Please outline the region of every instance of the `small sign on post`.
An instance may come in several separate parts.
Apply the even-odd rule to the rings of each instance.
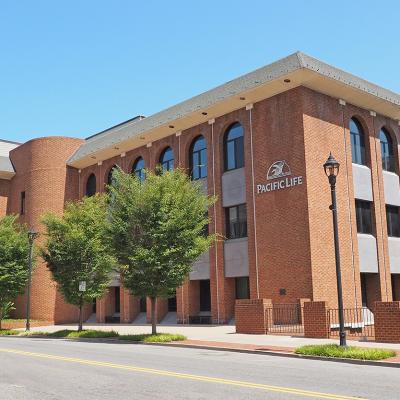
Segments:
[[[80,281],[79,284],[79,291],[81,292],[85,292],[86,290],[86,281]]]

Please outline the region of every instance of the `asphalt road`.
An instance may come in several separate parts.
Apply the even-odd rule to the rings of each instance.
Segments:
[[[140,399],[208,399],[228,400],[243,399],[333,399],[338,400],[363,398],[368,399],[391,400],[400,399],[400,370],[395,368],[364,366],[259,355],[119,343],[100,343],[54,339],[10,338],[0,338],[0,400],[26,400],[71,399],[77,400]]]

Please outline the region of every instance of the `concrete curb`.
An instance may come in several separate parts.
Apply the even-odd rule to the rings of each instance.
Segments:
[[[400,368],[400,362],[377,361],[340,358],[333,358],[317,356],[309,356],[286,352],[282,352],[270,350],[256,350],[224,347],[222,346],[213,346],[189,344],[169,342],[167,343],[150,343],[125,340],[121,340],[117,338],[75,338],[49,337],[38,335],[23,336],[11,335],[1,336],[0,337],[15,338],[38,338],[52,340],[60,340],[92,342],[97,341],[97,342],[144,345],[164,347],[187,348],[203,350],[209,350],[229,352],[249,354],[266,355],[277,357],[304,359],[318,361],[324,361],[358,365],[362,365],[380,367]]]

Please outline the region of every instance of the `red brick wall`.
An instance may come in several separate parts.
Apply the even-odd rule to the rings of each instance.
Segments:
[[[131,295],[128,289],[121,286],[120,293],[120,319],[121,323],[129,323],[133,322],[138,315],[140,311],[140,299]]]
[[[271,301],[266,299],[243,299],[239,300],[236,300],[235,311],[235,315],[236,333],[251,334],[267,334],[267,329],[266,310],[268,306],[271,306]]]
[[[66,200],[78,198],[77,171],[66,167],[66,161],[82,142],[82,140],[62,137],[50,137],[31,140],[11,151],[10,156],[17,174],[12,178],[7,212],[18,214],[20,210],[20,195],[22,191],[26,192],[26,214],[21,216],[20,220],[42,234],[44,230],[40,220],[43,214],[49,211],[62,214]],[[39,259],[33,275],[32,289],[31,318],[59,322],[69,322],[77,319],[77,308],[65,303],[61,295],[57,292],[56,285],[51,279],[51,275],[44,263]],[[16,317],[25,317],[25,299],[22,295],[16,302]],[[44,239],[43,234],[37,243],[42,243]]]
[[[0,217],[6,215],[7,211],[8,201],[10,193],[10,180],[0,179]]]
[[[394,302],[376,302],[375,305],[374,321],[375,325],[375,339],[377,342],[394,343],[400,343],[400,304],[399,300]]]
[[[304,303],[304,309],[303,313],[304,323],[304,336],[310,338],[328,338],[330,333],[329,319],[327,310],[327,306],[326,302],[322,301],[318,301],[316,302],[308,302]]]

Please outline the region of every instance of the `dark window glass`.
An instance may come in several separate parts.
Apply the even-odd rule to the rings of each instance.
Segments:
[[[351,118],[350,123],[350,136],[351,140],[352,160],[353,163],[362,165],[366,165],[366,159],[365,140],[364,133],[360,124],[357,120]]]
[[[93,174],[92,174],[88,177],[86,185],[86,196],[90,197],[94,195],[96,192],[96,176]]]
[[[237,277],[235,279],[236,299],[249,299],[250,297],[249,282],[249,277]]]
[[[391,137],[388,132],[384,129],[381,129],[380,134],[381,152],[382,162],[382,166],[383,170],[389,171],[391,172],[395,172],[395,162],[394,158],[393,145]]]
[[[118,167],[117,165],[114,165],[110,170],[107,177],[107,185],[112,185],[114,181],[113,178],[114,170],[115,172]]]
[[[225,135],[224,142],[224,151],[225,169],[226,171],[241,168],[244,166],[244,146],[243,129],[242,124],[236,123],[228,129]]]
[[[173,150],[169,147],[163,151],[163,152],[160,157],[160,161],[161,167],[163,171],[169,171],[173,170],[174,166],[174,157]]]
[[[144,181],[145,177],[145,166],[144,159],[141,157],[139,157],[135,162],[133,165],[132,169],[132,173],[142,182]]]
[[[356,200],[355,202],[356,210],[357,233],[372,234],[373,232],[372,221],[371,202],[366,201]]]
[[[203,136],[198,136],[194,141],[191,147],[190,162],[190,166],[192,173],[192,179],[195,180],[205,178],[207,177],[207,152],[206,141]]]
[[[361,291],[362,301],[362,305],[363,307],[367,307],[367,284],[366,280],[367,278],[365,273],[361,273],[360,276]]]
[[[226,208],[226,235],[228,239],[233,239],[238,238],[247,237],[247,221],[246,204]]]
[[[386,214],[387,224],[388,236],[395,237],[400,237],[400,224],[399,211],[399,207],[393,206],[386,206]]]
[[[24,215],[26,210],[25,205],[25,203],[26,195],[24,190],[22,193],[21,191],[20,204],[20,214],[23,215]]]

